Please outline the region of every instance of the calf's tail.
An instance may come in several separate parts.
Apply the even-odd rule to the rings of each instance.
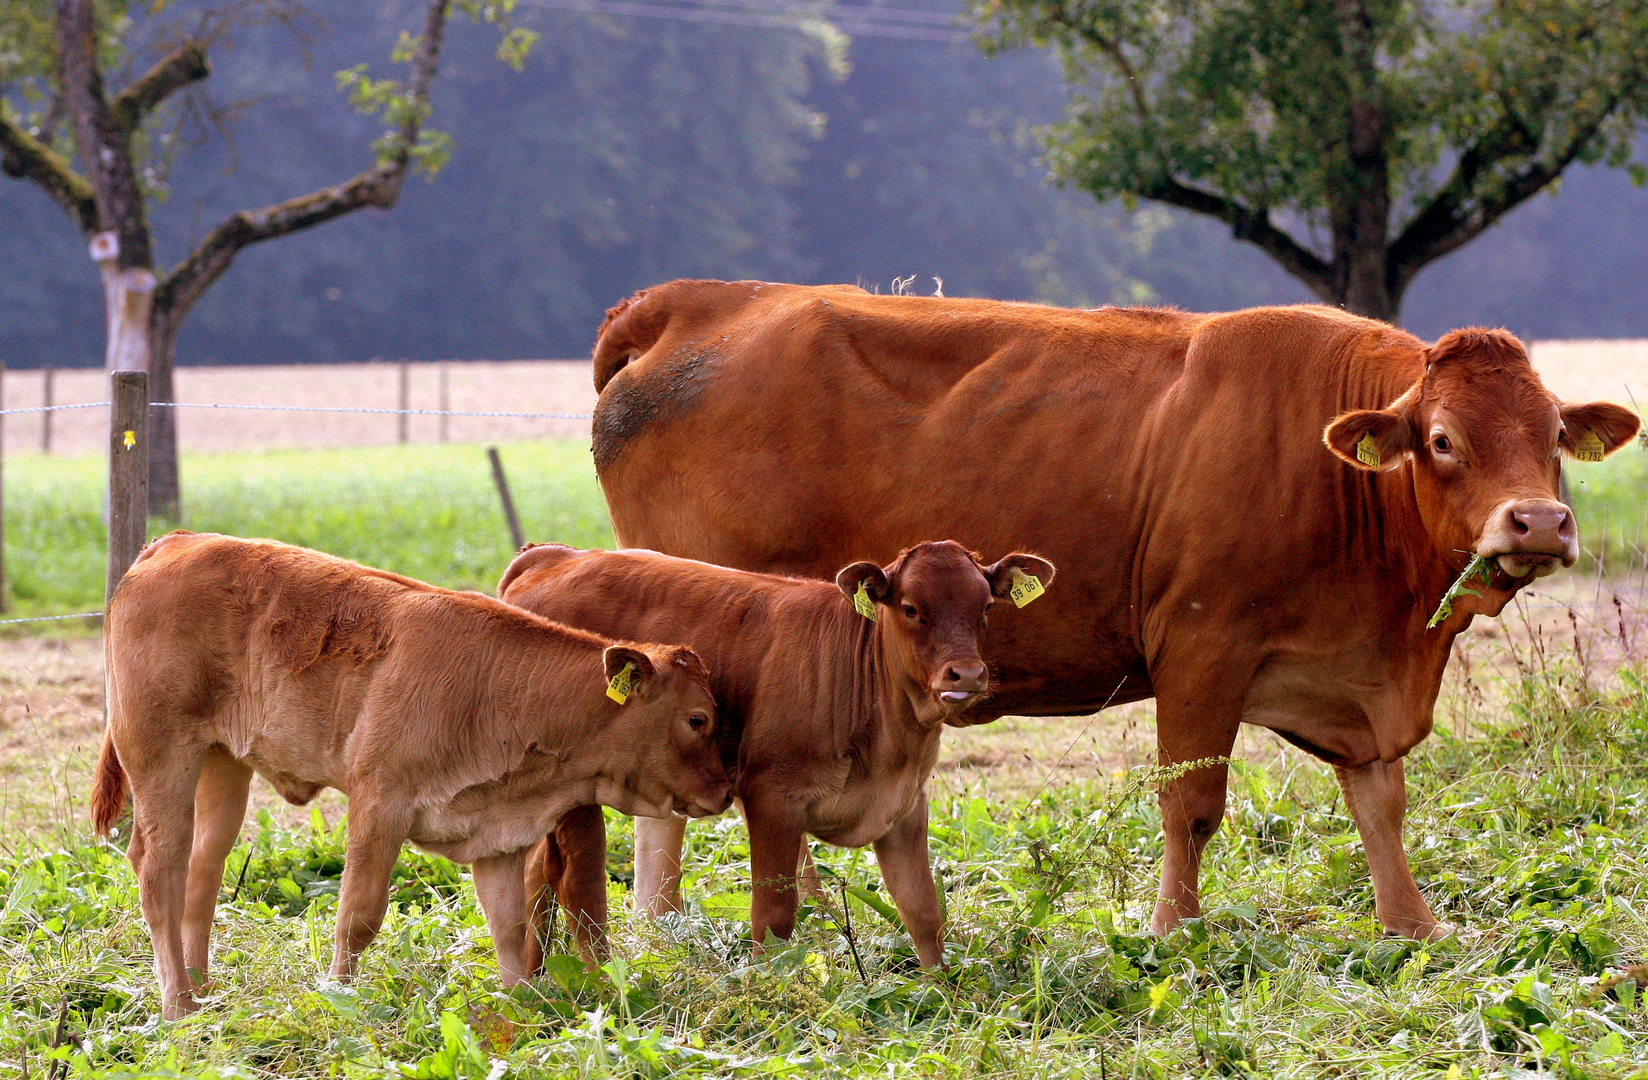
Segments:
[[[127,794],[127,777],[118,757],[111,731],[105,730],[101,750],[97,764],[91,801],[93,823],[98,835],[107,835],[124,810]]]

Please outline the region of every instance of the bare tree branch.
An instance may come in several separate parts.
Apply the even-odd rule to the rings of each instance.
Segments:
[[[397,200],[428,110],[429,87],[436,73],[450,0],[431,0],[407,95],[408,107],[403,122],[377,164],[345,182],[257,210],[237,212],[211,230],[196,248],[157,286],[156,305],[181,317],[231,264],[240,250],[253,243],[275,238],[333,219],[365,206],[392,207]]]
[[[1334,267],[1270,222],[1268,210],[1253,210],[1227,198],[1183,184],[1169,176],[1141,185],[1138,191],[1140,196],[1218,218],[1230,225],[1235,238],[1256,244],[1327,303],[1338,303],[1334,287]]]
[[[0,171],[15,178],[33,180],[67,211],[84,233],[93,233],[99,228],[95,194],[90,183],[76,172],[69,162],[18,124],[0,102]]]
[[[182,87],[207,78],[211,72],[205,44],[191,40],[184,42],[116,96],[111,106],[114,119],[119,129],[127,133],[134,132],[146,117],[165,99]]]

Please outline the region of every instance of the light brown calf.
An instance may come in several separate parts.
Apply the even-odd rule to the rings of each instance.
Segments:
[[[179,532],[148,546],[111,601],[107,624],[109,720],[93,794],[94,823],[104,833],[119,817],[129,782],[136,816],[128,853],[136,873],[167,1019],[192,1011],[206,972],[211,921],[226,858],[241,829],[251,775],[256,771],[298,806],[330,786],[350,796],[350,820],[331,974],[347,980],[383,921],[393,865],[404,840],[472,867],[475,887],[493,936],[505,986],[524,977],[524,852],[571,807],[598,803],[634,814],[699,816],[724,811],[732,794],[715,742],[715,709],[699,656],[683,646],[619,645],[473,593],[456,593],[278,542]],[[606,683],[627,668],[634,682],[625,703],[608,698]]]
[[[937,756],[942,727],[988,707],[992,680],[978,649],[988,611],[1026,573],[1050,585],[1055,568],[1036,556],[1016,552],[988,566],[956,542],[919,543],[884,567],[864,561],[840,570],[834,583],[743,572],[644,551],[581,551],[553,544],[530,547],[517,556],[499,584],[500,597],[535,612],[603,633],[690,644],[706,658],[751,842],[753,938],[791,937],[798,904],[797,877],[809,834],[841,847],[874,846],[879,868],[923,965],[943,963],[941,914],[928,860],[926,780]],[[600,958],[606,909],[605,827],[598,807],[568,812],[542,852],[528,861],[533,893],[547,884],[566,908],[586,959]],[[683,823],[644,815],[636,819],[636,900],[654,914],[678,909]],[[874,620],[855,612],[854,596]]]

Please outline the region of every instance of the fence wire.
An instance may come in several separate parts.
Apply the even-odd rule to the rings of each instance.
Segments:
[[[159,402],[149,402],[149,408],[191,408],[237,410],[410,415],[542,419],[593,419],[593,413],[540,413],[497,411],[480,411],[359,407]],[[9,415],[104,407],[109,407],[110,401],[95,402],[21,408],[0,410],[0,415]]]

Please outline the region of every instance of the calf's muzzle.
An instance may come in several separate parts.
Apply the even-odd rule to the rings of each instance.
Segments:
[[[1550,499],[1522,499],[1501,503],[1489,516],[1478,543],[1477,554],[1485,559],[1495,559],[1502,570],[1514,577],[1549,575],[1560,567],[1572,567],[1578,556],[1577,527],[1571,510],[1561,502]]]
[[[980,661],[973,660],[948,663],[942,667],[937,677],[932,680],[931,688],[944,703],[952,705],[964,703],[987,688],[988,677],[986,665]]]

